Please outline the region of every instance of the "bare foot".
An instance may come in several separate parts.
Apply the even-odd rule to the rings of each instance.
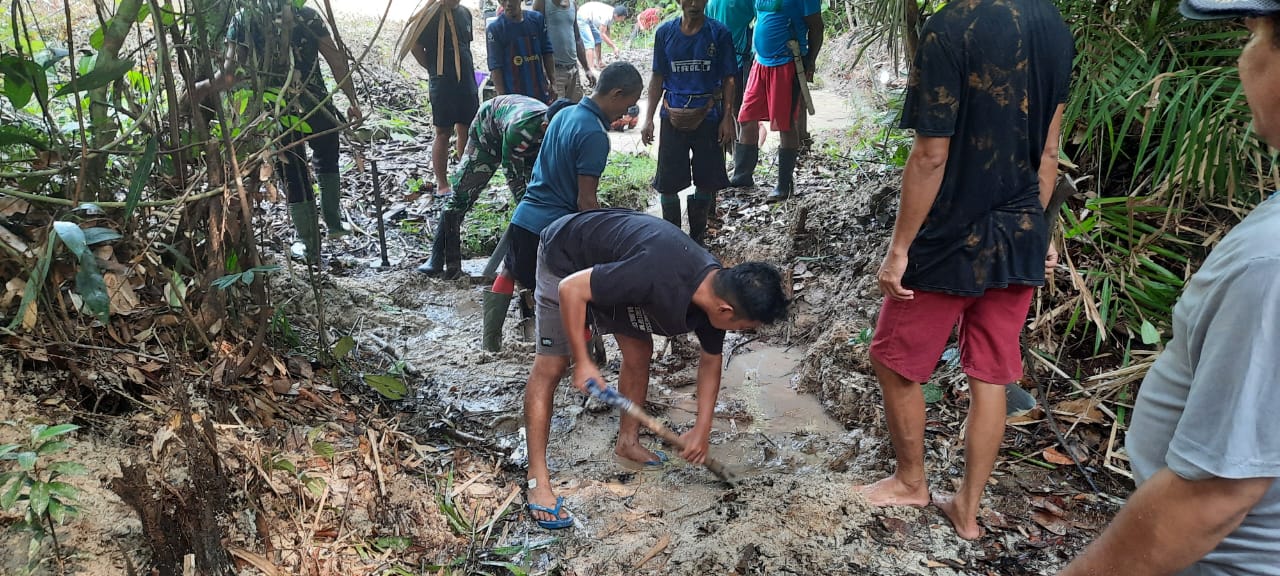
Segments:
[[[872,484],[854,487],[856,491],[865,495],[870,503],[876,506],[904,506],[923,507],[929,504],[930,498],[926,484],[922,482],[914,486],[901,480],[895,475],[883,479]]]
[[[620,444],[615,447],[615,455],[626,460],[640,465],[644,465],[650,462],[656,462],[660,460],[658,455],[639,444],[633,444],[625,446]]]
[[[527,496],[528,502],[554,510],[556,505],[556,496],[550,487],[550,482],[537,481],[537,488],[532,488],[527,490]],[[541,511],[529,510],[530,514],[535,518],[539,520],[548,521],[556,520],[557,517],[549,513]],[[568,518],[569,514],[561,508],[559,518],[561,519]]]
[[[954,494],[940,494],[933,495],[933,502],[942,512],[952,524],[959,537],[965,540],[975,540],[981,537],[982,531],[977,522],[976,514],[961,511]]]

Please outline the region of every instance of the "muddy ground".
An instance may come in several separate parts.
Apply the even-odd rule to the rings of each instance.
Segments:
[[[470,279],[447,282],[426,279],[412,271],[426,256],[439,203],[412,183],[430,180],[427,115],[409,116],[411,138],[376,135],[362,155],[380,161],[386,205],[390,267],[380,267],[370,176],[349,156],[344,209],[360,232],[327,245],[327,271],[320,279],[320,307],[303,271],[280,257],[290,234],[283,206],[266,204],[265,251],[285,269],[270,278],[271,299],[283,312],[268,341],[270,365],[236,390],[212,390],[201,384],[215,365],[188,369],[193,413],[215,420],[216,447],[232,485],[220,526],[241,574],[323,574],[516,573],[580,575],[643,574],[1052,574],[1093,538],[1115,510],[1115,497],[1092,495],[1074,470],[1009,453],[1034,455],[1054,442],[1042,420],[1026,418],[1011,426],[983,508],[984,537],[974,544],[959,540],[936,509],[873,509],[851,488],[889,473],[893,461],[865,348],[880,300],[873,278],[892,225],[901,174],[885,157],[857,146],[880,126],[867,117],[887,99],[866,68],[831,66],[812,128],[815,141],[797,173],[799,197],[779,205],[764,205],[765,188],[725,191],[718,203],[719,218],[710,247],[727,265],[750,259],[768,260],[785,270],[795,300],[791,318],[777,326],[729,337],[711,450],[742,478],[734,489],[718,483],[708,472],[675,459],[660,472],[634,472],[612,460],[618,415],[563,385],[557,395],[550,456],[553,481],[578,521],[573,529],[555,533],[538,529],[521,510],[525,460],[520,413],[533,346],[520,338],[517,311],[510,311],[501,354],[479,349],[481,286]],[[169,487],[190,487],[190,445],[175,438],[180,410],[156,397],[107,417],[70,407],[58,378],[120,382],[122,368],[148,359],[106,355],[87,361],[89,376],[42,369],[38,351],[23,351],[0,362],[0,422],[0,444],[19,440],[30,423],[75,420],[87,428],[73,439],[70,456],[93,470],[80,480],[84,514],[62,530],[71,573],[128,575],[149,565],[148,536],[137,516],[109,486],[125,462],[140,462],[160,471]],[[933,383],[944,395],[929,407],[927,450],[931,488],[949,490],[962,472],[963,378],[944,362]],[[691,425],[696,348],[684,337],[656,344],[648,409],[680,432]],[[394,72],[380,59],[366,88],[375,119],[427,100],[414,71]],[[356,345],[347,362],[328,369],[315,360],[320,311],[329,343],[350,335]],[[360,376],[393,373],[410,387],[406,399],[382,398]],[[26,541],[9,535],[3,573],[15,573]],[[634,131],[614,136],[614,150],[644,151]],[[345,41],[358,44],[373,28],[362,20]],[[632,50],[621,55],[647,70],[648,51]],[[606,377],[616,382],[618,351],[611,343]],[[495,185],[484,202],[502,206],[508,193]],[[771,157],[764,158],[756,180],[772,183]],[[133,352],[163,357],[163,347],[143,344]],[[1123,482],[1104,479],[1104,490],[1122,497]],[[843,59],[837,40],[827,59]],[[482,259],[467,264],[478,275]]]

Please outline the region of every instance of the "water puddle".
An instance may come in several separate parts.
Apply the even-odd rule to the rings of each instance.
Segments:
[[[755,350],[735,355],[724,373],[716,410],[712,451],[714,455],[737,468],[750,467],[795,468],[821,463],[821,453],[827,439],[843,435],[845,431],[839,423],[829,417],[816,397],[796,390],[798,367],[804,356],[804,350],[762,346]],[[668,414],[672,423],[678,426],[692,425],[696,415],[696,400],[691,387],[672,392],[673,405]],[[740,473],[751,474],[749,468]]]

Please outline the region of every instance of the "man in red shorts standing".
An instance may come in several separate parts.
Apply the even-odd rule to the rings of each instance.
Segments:
[[[1022,377],[1019,335],[1034,291],[1058,259],[1048,240],[1048,221],[1043,214],[1057,178],[1059,133],[1068,90],[1074,49],[1069,30],[1050,0],[976,0],[949,4],[927,21],[911,72],[901,127],[916,129],[914,145],[904,171],[902,198],[889,250],[877,274],[884,299],[871,348],[871,359],[882,388],[887,422],[898,465],[893,476],[859,488],[873,504],[923,506],[931,502],[924,464],[925,404],[920,384],[928,380],[958,322],[960,358],[969,382],[970,403],[965,440],[965,474],[955,495],[936,495],[931,501],[946,515],[962,539],[975,539],[981,534],[976,519],[979,502],[1000,448],[1005,424],[1005,385]]]
[[[799,82],[812,81],[816,59],[823,42],[824,26],[821,13],[821,0],[755,0],[756,24],[753,37],[756,60],[748,78],[738,118],[742,126],[734,152],[734,172],[730,179],[731,185],[738,187],[754,185],[752,177],[759,156],[759,122],[769,120],[772,130],[780,133],[780,145],[778,161],[778,184],[766,199],[771,202],[787,199],[794,189],[793,178],[800,142],[796,122],[804,107]],[[806,78],[798,78],[794,54],[789,44],[796,41],[806,72]]]

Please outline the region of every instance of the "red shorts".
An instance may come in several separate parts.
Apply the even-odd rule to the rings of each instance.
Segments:
[[[771,122],[771,129],[776,132],[790,132],[799,100],[797,96],[798,87],[795,63],[789,62],[780,66],[765,66],[755,61],[747,81],[738,118],[739,122],[767,121]]]
[[[983,382],[1002,385],[1017,381],[1022,375],[1022,362],[1019,335],[1025,323],[1034,287],[1016,285],[1005,288],[989,289],[980,297],[957,296],[916,289],[912,300],[900,301],[885,297],[877,323],[870,351],[872,358],[910,381],[926,382],[932,374],[958,321],[960,360],[966,375]]]

